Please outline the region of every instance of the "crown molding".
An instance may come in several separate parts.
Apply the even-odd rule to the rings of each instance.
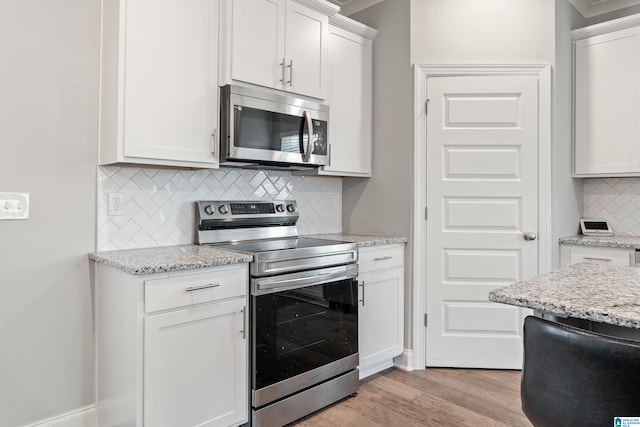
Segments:
[[[633,6],[640,4],[640,0],[568,0],[585,18],[589,18]]]
[[[358,35],[367,39],[372,40],[376,37],[378,31],[361,23],[350,18],[344,16],[340,14],[336,14],[329,17],[329,23],[337,27]]]
[[[292,0],[296,2],[304,5],[319,12],[330,16],[335,14],[340,11],[340,6],[337,5],[324,0]]]
[[[578,40],[611,32],[621,30],[640,25],[640,13],[632,15],[581,28],[571,31],[571,36],[573,40]]]

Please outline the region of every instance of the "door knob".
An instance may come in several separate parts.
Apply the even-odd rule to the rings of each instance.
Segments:
[[[537,239],[537,237],[536,233],[532,232],[526,232],[523,234],[524,240],[531,241],[533,241]]]

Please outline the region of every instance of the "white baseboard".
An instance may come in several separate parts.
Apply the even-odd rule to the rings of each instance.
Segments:
[[[97,421],[95,404],[72,411],[44,420],[39,421],[35,423],[27,425],[26,427],[97,427]]]
[[[423,368],[415,367],[414,364],[415,363],[414,359],[414,355],[413,350],[405,349],[401,355],[394,358],[394,366],[400,369],[407,371],[412,371],[415,369],[425,369]]]
[[[386,359],[365,368],[359,367],[359,379],[363,379],[370,376],[374,374],[393,367],[393,359]]]

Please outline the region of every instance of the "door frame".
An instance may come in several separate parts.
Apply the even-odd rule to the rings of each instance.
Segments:
[[[539,236],[538,249],[538,275],[552,270],[551,209],[551,66],[547,64],[442,64],[414,63],[413,113],[413,162],[412,205],[411,220],[413,243],[411,276],[412,314],[411,319],[413,359],[413,368],[417,370],[426,368],[426,330],[425,326],[427,273],[425,260],[427,244],[426,219],[426,153],[427,129],[426,109],[427,101],[427,82],[429,77],[474,76],[536,76],[539,82],[538,161],[538,232]]]

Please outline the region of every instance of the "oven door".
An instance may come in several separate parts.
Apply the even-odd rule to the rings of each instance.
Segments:
[[[313,166],[329,165],[328,138],[328,106],[296,98],[233,86],[223,88],[223,94],[226,98],[222,108],[226,116],[222,120],[223,129],[226,145],[222,151],[227,156],[222,160],[255,162],[269,164],[283,164]]]
[[[252,279],[252,401],[254,409],[354,369],[358,365],[357,265],[335,267],[265,278]]]

